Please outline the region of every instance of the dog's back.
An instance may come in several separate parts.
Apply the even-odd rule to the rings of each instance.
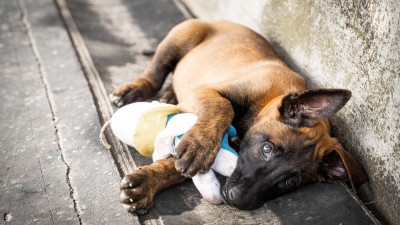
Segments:
[[[255,32],[243,26],[226,21],[219,21],[210,23],[206,23],[198,20],[190,20],[174,28],[170,33],[180,32],[180,29],[188,29],[185,27],[193,27],[190,29],[198,29],[192,33],[201,33],[203,38],[200,43],[188,52],[179,62],[174,71],[174,86],[179,98],[181,89],[187,89],[193,86],[197,86],[206,83],[214,83],[233,79],[233,76],[244,76],[241,72],[245,66],[266,61],[280,65],[284,65],[276,56],[269,43]],[[240,54],[243,52],[247,52],[247,54]]]
[[[255,32],[241,25],[226,21],[218,21],[209,23],[198,20],[189,20],[179,25],[172,30],[170,34],[172,36],[177,37],[176,33],[188,32],[192,32],[191,38],[199,38],[198,43],[189,50],[180,60],[174,70],[174,88],[178,102],[188,104],[184,101],[191,101],[190,96],[197,91],[194,90],[208,86],[219,91],[228,98],[235,107],[257,108],[261,107],[274,97],[290,91],[297,91],[305,89],[305,83],[303,79],[287,67],[285,63],[278,58],[271,46],[265,39]],[[239,110],[235,110],[236,116],[241,118],[252,117],[238,112]],[[184,34],[185,39],[189,38]],[[243,102],[240,100],[248,100]]]

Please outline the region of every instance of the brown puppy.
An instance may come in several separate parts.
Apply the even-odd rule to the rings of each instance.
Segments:
[[[209,169],[215,158],[223,135],[232,123],[243,138],[237,168],[223,189],[224,200],[238,208],[251,209],[257,207],[267,200],[279,196],[304,184],[314,182],[344,180],[350,179],[353,189],[367,180],[366,176],[350,154],[345,151],[337,141],[329,135],[329,126],[326,119],[342,108],[351,96],[348,90],[306,90],[304,79],[291,70],[276,55],[268,42],[258,34],[240,25],[224,21],[208,23],[197,20],[189,20],[176,26],[158,47],[152,63],[140,77],[129,84],[116,89],[111,97],[114,104],[120,106],[152,97],[161,87],[168,73],[174,71],[173,85],[163,98],[173,102],[175,92],[181,111],[198,114],[198,122],[185,135],[176,150],[178,154],[177,159],[170,158],[140,169],[125,177],[121,183],[121,201],[128,211],[145,212],[151,207],[154,195],[162,189],[183,181],[184,176],[188,177]]]

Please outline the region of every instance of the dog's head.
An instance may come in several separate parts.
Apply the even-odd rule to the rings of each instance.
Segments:
[[[224,199],[230,204],[242,209],[251,209],[259,207],[267,200],[275,198],[298,188],[302,185],[313,182],[334,181],[342,181],[349,180],[353,188],[366,181],[366,177],[363,171],[351,155],[345,151],[335,138],[330,137],[327,119],[341,109],[350,98],[352,92],[345,90],[327,89],[325,90],[310,90],[298,93],[292,93],[278,97],[269,102],[260,113],[254,124],[247,132],[241,144],[237,167],[223,189]]]

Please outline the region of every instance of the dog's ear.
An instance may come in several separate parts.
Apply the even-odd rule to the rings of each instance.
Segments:
[[[319,165],[319,172],[325,181],[335,182],[333,181],[349,181],[350,185],[355,193],[358,187],[359,187],[368,180],[366,173],[352,155],[345,150],[343,148],[339,143],[336,143],[335,147],[330,149],[324,150],[321,161]]]
[[[309,90],[298,93],[291,93],[283,97],[281,106],[280,106],[279,110],[282,122],[295,127],[303,127],[301,126],[311,127],[316,123],[333,115],[343,107],[351,97],[351,93],[349,90],[341,89],[320,89],[316,90]]]

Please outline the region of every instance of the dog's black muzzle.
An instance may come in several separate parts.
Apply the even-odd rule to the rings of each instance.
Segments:
[[[246,179],[240,178],[239,172],[235,170],[231,177],[227,179],[226,183],[222,190],[222,195],[226,203],[227,203],[237,208],[246,210],[250,210],[255,209],[263,205],[263,199],[258,198],[258,194],[255,189],[256,185],[254,185],[254,181]]]

